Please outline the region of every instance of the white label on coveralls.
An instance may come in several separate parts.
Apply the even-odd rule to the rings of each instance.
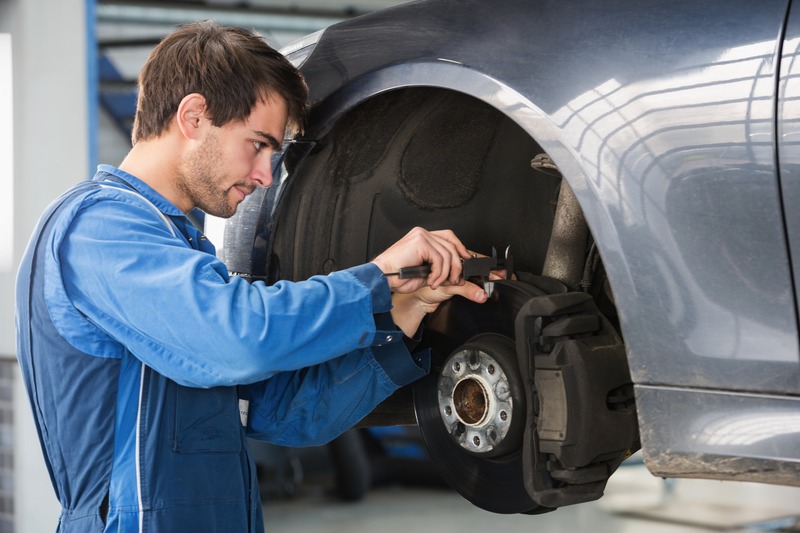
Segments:
[[[239,410],[240,418],[242,426],[246,427],[248,422],[249,408],[249,400],[239,399]]]

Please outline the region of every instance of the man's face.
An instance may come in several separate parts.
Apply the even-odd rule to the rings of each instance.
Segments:
[[[241,201],[258,187],[267,187],[272,183],[271,156],[280,149],[286,129],[288,116],[285,99],[275,96],[258,103],[244,122],[234,121],[219,127],[210,126],[202,142],[182,159],[177,183],[182,193],[190,200],[192,205],[211,215],[224,218],[232,217]]]

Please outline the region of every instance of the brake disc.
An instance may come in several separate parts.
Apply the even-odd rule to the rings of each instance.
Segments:
[[[540,290],[521,281],[496,281],[492,298],[484,304],[477,304],[458,297],[445,303],[426,321],[425,343],[432,348],[432,368],[430,374],[413,385],[415,409],[420,430],[430,456],[444,480],[464,497],[478,507],[497,513],[538,513],[552,510],[535,504],[525,488],[523,479],[522,448],[526,412],[525,397],[514,342],[514,320],[521,306],[532,297],[543,294]]]

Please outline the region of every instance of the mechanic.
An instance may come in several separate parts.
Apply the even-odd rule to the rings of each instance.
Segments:
[[[460,280],[461,260],[471,254],[450,230],[430,232],[417,227],[368,264],[295,283],[282,281],[271,286],[230,276],[210,243],[185,215],[196,208],[213,215],[229,218],[248,194],[271,183],[271,156],[281,148],[285,134],[300,131],[307,113],[307,88],[298,70],[254,33],[205,21],[180,27],[155,48],[141,71],[132,149],[118,168],[102,164],[94,178],[75,185],[48,208],[29,242],[17,279],[17,343],[21,368],[53,486],[62,507],[58,532],[255,532],[264,530],[257,478],[245,437],[250,436],[286,446],[319,445],[346,431],[395,390],[427,373],[428,354],[410,354],[408,346],[426,313],[456,294],[481,303],[487,298],[479,286]],[[383,275],[425,263],[431,264],[431,274],[422,280]]]

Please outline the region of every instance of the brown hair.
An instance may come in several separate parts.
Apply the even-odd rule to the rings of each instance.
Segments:
[[[289,126],[294,131],[302,130],[308,115],[308,89],[299,71],[283,56],[256,34],[240,28],[220,26],[210,20],[183,25],[167,36],[155,47],[139,74],[137,108],[132,133],[132,143],[161,135],[175,114],[182,99],[188,94],[199,93],[205,97],[210,120],[217,128],[232,121],[246,119],[256,104],[275,95],[283,97],[287,102]]]

